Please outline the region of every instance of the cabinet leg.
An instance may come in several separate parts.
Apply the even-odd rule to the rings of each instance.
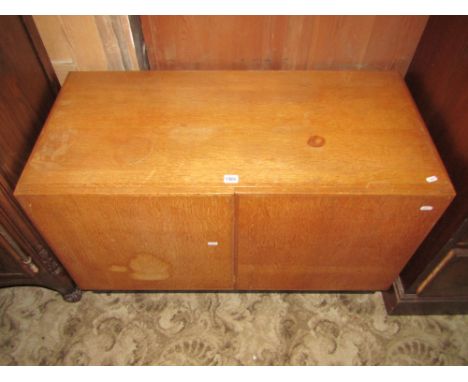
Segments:
[[[81,300],[82,295],[82,291],[77,286],[74,290],[68,293],[64,294],[63,295],[64,300],[68,302],[77,302]]]

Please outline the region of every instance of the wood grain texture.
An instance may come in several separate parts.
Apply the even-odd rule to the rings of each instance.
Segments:
[[[402,79],[395,73],[351,71],[341,72],[261,71],[183,72],[76,72],[68,76],[14,193],[83,289],[258,289],[373,290],[387,287],[453,197],[453,188]],[[239,183],[224,183],[225,174],[239,175]],[[426,182],[428,176],[438,176],[437,182]],[[431,206],[431,211],[420,211],[422,205]],[[207,242],[218,242],[217,246],[209,247]]]
[[[399,76],[393,73],[367,72],[280,72],[276,71],[198,72],[168,72],[73,73],[69,76],[52,111],[16,190],[18,194],[145,193],[155,194],[182,193],[233,192],[234,185],[224,183],[224,174],[238,174],[241,180],[235,186],[236,192],[257,193],[326,193],[452,195],[453,189],[405,85]],[[322,147],[311,147],[308,142],[312,136],[320,136],[326,141]],[[430,176],[438,176],[438,182],[429,183],[425,180]]]
[[[177,289],[212,290],[233,289],[233,275],[231,251],[232,223],[233,217],[232,196],[186,197],[174,197],[77,195],[67,196],[46,196],[20,197],[23,206],[55,250],[82,290],[170,290]],[[217,242],[217,246],[209,246],[208,242]]]
[[[285,196],[260,196],[240,195],[238,221],[238,275],[236,288],[242,290],[386,290],[390,285],[450,202],[451,197],[434,197],[355,195]],[[435,207],[432,211],[420,211],[420,206],[429,203]]]
[[[21,16],[22,22],[27,32],[35,52],[47,77],[50,86],[55,97],[57,95],[60,89],[60,84],[47,52],[33,18],[32,16]]]
[[[55,98],[58,83],[52,72],[47,56],[44,52],[30,18],[22,16],[1,16],[0,21],[0,30],[2,37],[0,43],[0,214],[0,286],[29,285],[45,286],[65,294],[75,291],[75,285],[58,262],[19,206],[12,193],[23,167]]]
[[[140,70],[128,16],[34,16],[34,20],[43,40],[60,82],[63,83],[69,71],[94,70]]]
[[[427,21],[427,16],[141,16],[142,23],[151,69],[190,69],[219,70],[248,69],[252,70],[269,69],[299,70],[310,69],[364,69],[395,70],[404,76]]]
[[[55,94],[51,87],[48,79],[34,48],[31,43],[28,32],[20,17],[2,16],[0,20],[0,32],[3,36],[0,40],[0,52],[1,56],[0,69],[0,176],[4,176],[8,182],[12,191],[29,154],[55,98]]]

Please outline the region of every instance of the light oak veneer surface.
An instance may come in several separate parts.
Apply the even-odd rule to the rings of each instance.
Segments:
[[[112,290],[225,289],[260,290],[386,290],[454,197],[454,190],[404,82],[398,74],[387,72],[258,72],[209,72],[72,73],[65,83],[18,184],[15,195],[82,289]],[[238,183],[225,183],[225,175],[238,175]]]
[[[315,193],[442,194],[452,195],[453,189],[418,112],[404,83],[397,74],[377,72],[256,72],[242,71],[207,72],[72,73],[61,91],[18,187],[17,193],[151,193],[211,192],[228,193],[236,192]],[[238,174],[240,181],[233,186],[224,184],[224,174]],[[437,176],[438,182],[428,183],[426,177]],[[312,137],[322,146],[318,147],[308,144]]]

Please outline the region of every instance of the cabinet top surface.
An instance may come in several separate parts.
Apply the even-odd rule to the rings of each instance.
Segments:
[[[79,72],[70,74],[59,95],[16,188],[16,194],[91,193],[153,194],[176,193],[339,193],[411,194],[453,194],[451,183],[404,82],[398,75],[390,72],[341,71],[337,72],[309,71],[222,71],[160,72]],[[225,175],[239,176],[225,179]]]

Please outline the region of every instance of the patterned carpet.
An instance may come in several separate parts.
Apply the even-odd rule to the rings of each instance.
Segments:
[[[468,365],[468,316],[390,317],[386,315],[380,294],[332,294],[194,293],[114,294],[85,293],[80,303],[65,303],[57,293],[40,288],[0,288],[0,364],[55,365],[147,365],[349,365]]]

